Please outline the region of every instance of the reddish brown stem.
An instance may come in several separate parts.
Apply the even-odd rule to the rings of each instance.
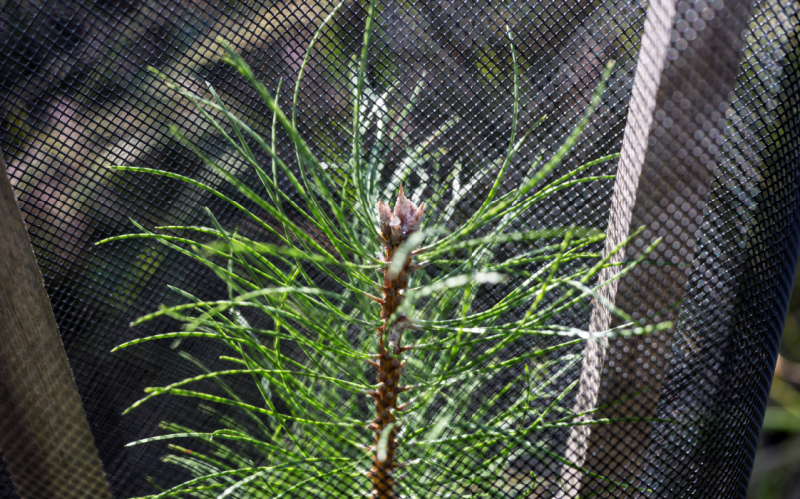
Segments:
[[[376,432],[374,464],[370,474],[373,484],[372,499],[394,499],[398,497],[394,471],[398,466],[394,459],[397,446],[397,436],[399,429],[395,413],[406,406],[398,406],[397,395],[408,387],[400,388],[399,383],[403,365],[400,355],[404,350],[401,344],[403,331],[411,326],[407,318],[399,314],[395,316],[402,303],[412,267],[412,257],[408,254],[399,273],[392,276],[389,269],[397,249],[409,235],[419,230],[423,215],[424,203],[418,207],[406,198],[401,185],[396,203],[393,210],[379,200],[377,204],[379,231],[386,248],[386,252],[382,300],[376,300],[381,306],[382,325],[378,329],[377,390],[369,394],[376,402],[376,419],[368,426]],[[386,449],[381,449],[381,441],[387,442]]]
[[[393,278],[389,273],[389,265],[393,258],[395,249],[391,247],[386,250],[386,268],[384,272],[382,315],[383,324],[378,328],[378,342],[379,352],[377,372],[378,391],[373,395],[376,405],[376,417],[373,427],[376,433],[374,463],[371,474],[373,485],[373,499],[392,499],[397,498],[394,472],[397,466],[394,459],[397,446],[397,433],[399,429],[396,425],[389,430],[385,460],[380,461],[377,451],[382,432],[392,423],[397,423],[395,413],[398,409],[398,394],[402,364],[400,356],[402,334],[408,320],[399,316],[390,327],[389,320],[401,305],[403,298],[402,293],[408,285],[411,257],[409,256],[403,266],[402,271]]]

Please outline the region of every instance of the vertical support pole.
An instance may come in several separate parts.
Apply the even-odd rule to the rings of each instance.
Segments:
[[[607,301],[645,323],[659,313],[658,320],[676,320],[685,291],[694,256],[732,94],[742,56],[742,33],[750,18],[753,0],[650,0],[613,196],[605,250],[607,255],[641,227],[643,232],[612,257],[612,262],[636,259],[656,238],[662,238],[659,245],[634,271],[604,286],[599,292]],[[651,418],[655,416],[672,340],[673,329],[646,336],[588,340],[585,350],[574,413],[596,410],[576,420]],[[560,497],[637,497],[652,426],[649,421],[619,422],[581,425],[571,428],[565,458],[572,464],[563,466]],[[600,332],[621,324],[598,300],[594,301],[589,330]],[[617,266],[607,268],[600,276],[600,283],[616,277],[621,269]]]
[[[112,498],[61,340],[39,269],[0,154],[0,448],[21,499],[51,499]]]

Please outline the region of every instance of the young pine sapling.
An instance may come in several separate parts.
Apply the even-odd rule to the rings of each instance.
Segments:
[[[415,102],[413,97],[398,111],[391,110],[392,87],[375,99],[366,99],[365,72],[375,8],[374,1],[367,19],[360,63],[354,66],[352,152],[344,161],[323,163],[300,135],[294,111],[290,119],[240,56],[225,42],[226,59],[252,86],[273,113],[271,135],[265,139],[252,123],[234,115],[211,86],[203,97],[163,77],[170,88],[193,103],[218,135],[252,170],[259,184],[253,187],[175,130],[178,137],[243,196],[239,202],[213,186],[175,173],[146,168],[116,167],[185,181],[224,200],[269,239],[256,241],[237,230],[226,230],[209,210],[210,226],[171,226],[108,239],[151,238],[211,268],[228,287],[228,298],[206,302],[187,290],[175,289],[188,303],[163,308],[135,323],[166,315],[184,322],[183,330],[130,341],[118,349],[158,339],[220,341],[232,352],[220,359],[233,367],[213,370],[184,353],[204,374],[152,389],[128,411],[159,395],[187,396],[198,400],[208,412],[218,413],[222,428],[204,432],[165,422],[166,434],[132,443],[195,438],[205,444],[205,452],[174,445],[166,460],[190,471],[195,477],[147,497],[351,497],[369,495],[377,499],[481,496],[530,497],[556,485],[558,478],[514,471],[527,458],[557,461],[572,467],[547,440],[537,440],[536,434],[587,422],[569,408],[581,359],[575,347],[587,337],[615,334],[644,334],[670,324],[639,327],[623,312],[611,309],[629,322],[614,331],[595,333],[553,324],[553,320],[594,298],[601,284],[596,277],[610,259],[597,253],[604,233],[589,227],[555,227],[524,230],[518,222],[547,199],[583,185],[611,180],[610,174],[589,175],[592,169],[617,158],[616,154],[597,158],[556,177],[554,173],[573,149],[597,107],[613,65],[609,64],[582,119],[546,161],[539,157],[524,168],[515,157],[541,120],[519,137],[519,70],[513,46],[514,100],[508,147],[498,160],[479,166],[470,183],[452,175],[417,189],[429,193],[429,204],[409,199],[401,186],[393,208],[383,202],[396,188],[379,186],[391,148]],[[425,149],[453,123],[452,119],[420,146],[409,148],[400,164],[406,173],[438,159]],[[227,378],[250,376],[261,402],[248,401]],[[456,226],[450,220],[474,192],[485,192],[475,211]],[[287,163],[278,155],[277,132],[280,128],[296,150],[296,167]],[[187,385],[212,380],[222,392],[191,390]],[[512,187],[503,183],[512,165],[520,176]],[[272,160],[269,169],[260,163],[254,151],[259,149]],[[330,13],[311,42],[310,51],[334,13]],[[639,262],[625,262],[621,277]],[[607,479],[610,488],[626,486]],[[514,253],[499,250],[516,244]]]

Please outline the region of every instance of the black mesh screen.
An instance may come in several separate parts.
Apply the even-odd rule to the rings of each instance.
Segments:
[[[730,117],[731,123],[722,146],[725,159],[715,172],[703,234],[675,342],[666,389],[661,400],[660,414],[679,417],[686,424],[677,432],[662,425],[656,432],[656,444],[665,449],[652,464],[654,477],[685,495],[702,493],[707,486],[720,496],[744,496],[747,486],[769,388],[794,273],[792,269],[798,250],[797,189],[800,154],[797,139],[800,44],[797,37],[798,6],[782,3],[758,2],[745,37],[747,45]],[[689,471],[701,461],[705,470],[694,484]],[[719,435],[741,435],[741,439],[723,438]]]
[[[186,100],[176,99],[146,67],[153,66],[197,92],[208,81],[231,109],[262,133],[269,134],[271,114],[248,84],[223,62],[214,40],[221,37],[232,43],[270,90],[282,83],[281,105],[291,106],[290,91],[314,31],[335,4],[328,1],[6,0],[0,8],[0,146],[30,234],[65,347],[113,494],[126,497],[156,493],[151,481],[168,487],[191,477],[184,469],[159,460],[169,450],[164,442],[125,448],[126,443],[158,434],[162,420],[194,427],[211,426],[223,409],[173,397],[122,414],[149,386],[162,386],[197,373],[197,365],[178,354],[179,349],[210,366],[224,352],[212,343],[194,340],[154,342],[110,354],[111,348],[135,338],[175,330],[177,324],[165,319],[130,328],[130,321],[181,299],[167,289],[172,283],[210,301],[226,294],[225,287],[203,265],[144,239],[94,247],[102,238],[138,231],[131,220],[146,226],[205,224],[205,206],[225,225],[257,239],[269,236],[219,199],[174,180],[107,169],[115,164],[159,168],[204,181],[236,199],[242,198],[168,131],[173,123],[229,171],[250,183],[258,180]],[[716,166],[673,339],[657,353],[667,363],[650,439],[637,464],[648,497],[743,497],[746,490],[800,245],[800,4],[794,1],[758,0],[745,33],[743,57],[730,110],[715,119],[726,122],[722,135],[696,138],[698,147],[715,147]],[[511,124],[513,70],[506,28],[510,29],[520,63],[520,129],[545,118],[534,140],[523,147],[506,185],[518,183],[522,165],[554,152],[582,116],[609,60],[617,61],[598,111],[555,177],[588,160],[621,150],[647,8],[645,1],[380,1],[367,70],[367,105],[378,106],[381,93],[394,86],[400,108],[421,90],[401,140],[392,145],[390,168],[382,172],[382,184],[423,192],[436,183],[475,181],[471,196],[454,209],[473,209],[486,187],[481,175],[505,152]],[[320,39],[299,88],[299,128],[321,158],[333,162],[347,154],[349,135],[334,124],[351,121],[350,68],[361,47],[366,14],[364,3],[347,1]],[[578,186],[549,199],[516,223],[525,230],[571,225],[607,228],[614,182],[609,180]],[[575,497],[574,491],[559,491],[563,462],[521,455],[513,465],[522,476],[544,477],[528,497]],[[410,171],[401,161],[403,149],[434,136],[439,158]],[[679,2],[680,13],[695,22],[720,1]],[[560,324],[586,328],[592,311],[587,304],[558,318]],[[564,456],[570,429],[554,428],[547,433],[554,456]],[[497,474],[505,497],[523,497],[514,474]],[[0,497],[17,497],[5,470],[0,468]],[[586,173],[595,175],[614,174],[617,162],[607,162]],[[454,211],[445,198],[429,208],[436,212]],[[291,157],[292,145],[280,137],[279,150]],[[243,397],[257,396],[254,387],[242,382]],[[613,495],[635,498],[636,492],[620,487]],[[672,44],[691,36],[684,31],[673,35]],[[359,491],[341,491],[342,498]]]

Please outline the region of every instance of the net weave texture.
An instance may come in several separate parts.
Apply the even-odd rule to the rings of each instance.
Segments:
[[[186,469],[160,461],[169,450],[165,442],[126,447],[127,443],[158,434],[163,420],[193,428],[213,427],[222,409],[175,397],[158,399],[128,415],[121,414],[149,388],[199,374],[198,366],[178,356],[178,349],[211,366],[226,353],[222,347],[202,341],[152,342],[111,354],[113,347],[136,338],[175,330],[176,322],[165,319],[130,328],[133,319],[183,300],[167,289],[172,284],[211,301],[227,294],[225,286],[201,264],[145,239],[95,246],[103,238],[138,231],[131,219],[149,229],[165,225],[207,225],[205,206],[222,224],[256,239],[265,235],[231,206],[202,191],[169,179],[107,169],[114,164],[158,168],[195,178],[238,200],[241,196],[168,131],[173,124],[233,174],[252,184],[258,179],[186,100],[177,99],[146,67],[153,66],[198,93],[208,81],[231,109],[267,136],[272,116],[250,86],[221,60],[216,38],[229,40],[270,90],[294,82],[315,29],[336,4],[327,1],[85,0],[7,0],[0,3],[0,147],[31,238],[78,389],[115,498],[157,493],[148,479],[167,487],[192,478]],[[646,396],[653,408],[646,435],[635,442],[634,474],[645,494],[624,487],[605,493],[610,497],[745,497],[800,246],[800,3],[793,0],[756,0],[743,34],[743,47],[732,94],[715,109],[692,109],[709,127],[680,125],[686,134],[676,138],[695,164],[709,170],[707,201],[699,214],[691,199],[674,198],[664,230],[686,218],[698,223],[685,272],[684,295],[671,337],[650,350],[644,339],[636,362],[658,364],[659,388]],[[487,181],[480,176],[506,151],[513,104],[510,30],[520,64],[520,130],[546,116],[534,139],[521,148],[505,188],[512,188],[524,166],[554,151],[581,118],[609,60],[616,63],[603,98],[586,131],[553,178],[593,158],[621,151],[648,6],[644,0],[380,1],[368,69],[365,108],[378,108],[381,92],[393,86],[399,110],[421,89],[401,138],[392,146],[393,167],[382,172],[384,185],[422,192],[443,181],[465,186],[478,179],[460,208],[474,210]],[[299,129],[322,159],[333,161],[347,151],[349,136],[334,125],[351,121],[351,65],[361,46],[367,10],[357,2],[345,2],[312,54],[300,87],[298,114]],[[570,479],[562,457],[570,453],[570,429],[555,425],[536,436],[547,443],[548,454],[518,453],[492,486],[498,497],[571,497],[593,485],[586,476]],[[582,184],[548,199],[515,223],[522,230],[569,226],[608,228],[614,181]],[[678,71],[723,5],[721,0],[679,2],[666,58]],[[399,160],[404,150],[433,136],[438,157],[409,172]],[[588,329],[592,308],[589,303],[558,318],[560,324]],[[615,453],[594,456],[597,473],[615,477]],[[0,460],[0,497],[18,497]],[[595,165],[587,175],[615,174],[617,161]],[[611,361],[629,347],[612,339],[604,347]],[[702,88],[702,76],[681,88],[687,98]],[[669,241],[674,255],[686,255],[686,240]],[[284,139],[278,141],[282,155],[292,157],[292,146]],[[333,496],[350,498],[360,491],[338,489]],[[653,181],[665,187],[681,172]],[[448,204],[445,198],[427,209],[443,211]],[[254,397],[254,388],[243,381],[241,392]],[[514,348],[548,347],[546,340]],[[499,382],[485,386],[488,394],[503,387]],[[288,90],[279,104],[291,106]],[[477,411],[491,397],[475,401]],[[574,392],[566,407],[579,403]]]

